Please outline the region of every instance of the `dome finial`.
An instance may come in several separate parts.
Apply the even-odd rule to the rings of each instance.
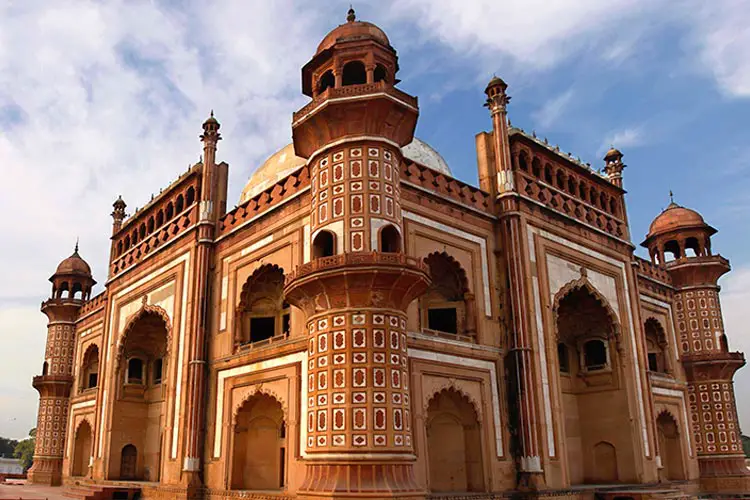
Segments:
[[[670,203],[674,203],[674,200],[673,191],[671,190],[669,191]]]
[[[352,5],[350,3],[350,7],[347,13],[347,17],[346,18],[347,22],[354,22],[356,19],[356,15]]]
[[[77,254],[79,249],[79,237],[77,237],[76,240],[75,248],[74,249],[74,253]]]

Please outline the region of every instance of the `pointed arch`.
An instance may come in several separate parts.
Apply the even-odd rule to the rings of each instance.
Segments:
[[[482,419],[481,406],[472,395],[467,392],[457,384],[455,379],[450,378],[448,379],[443,379],[443,383],[438,386],[431,388],[426,393],[423,398],[423,413],[426,414],[428,409],[433,402],[439,397],[441,393],[448,392],[452,392],[464,400],[473,408],[478,421],[481,423]]]
[[[621,337],[620,323],[616,313],[607,300],[589,280],[584,274],[580,278],[571,281],[562,286],[554,296],[553,305],[553,312],[555,324],[559,323],[559,310],[561,302],[572,293],[576,291],[584,291],[591,295],[603,308],[608,318],[612,329],[611,333],[619,349]],[[556,329],[557,340],[559,340],[559,330]]]
[[[427,405],[424,422],[427,440],[427,457],[429,472],[429,487],[431,491],[485,491],[482,443],[482,428],[477,407],[466,394],[454,387],[447,387],[434,393]]]
[[[257,268],[248,278],[242,288],[238,305],[235,312],[235,326],[234,343],[236,348],[242,345],[269,340],[275,337],[288,335],[291,328],[290,306],[285,300],[283,291],[285,276],[283,268],[275,264],[264,264]]]
[[[284,488],[286,482],[287,440],[286,424],[287,417],[281,400],[259,386],[254,393],[243,399],[233,416],[232,421],[230,464],[230,487],[234,490],[272,490]]]
[[[97,387],[99,382],[98,377],[100,361],[100,350],[98,345],[96,342],[92,342],[86,349],[81,359],[81,364],[78,372],[79,382],[79,390],[85,390]]]
[[[423,327],[430,331],[455,335],[466,335],[471,337],[476,334],[476,316],[474,295],[470,291],[466,272],[458,261],[446,251],[430,253],[423,261],[428,266],[431,279],[431,284],[420,300],[421,320]]]
[[[72,461],[72,467],[71,476],[84,476],[88,474],[90,459],[92,455],[93,435],[93,427],[87,418],[83,418],[78,423],[74,431],[73,439],[74,443]]]
[[[282,397],[274,390],[262,384],[253,385],[250,390],[235,402],[232,413],[232,422],[236,425],[236,420],[239,412],[250,400],[258,396],[264,396],[276,400],[281,407],[283,417],[285,421],[288,419],[288,409],[286,400]]]
[[[647,361],[647,367],[649,371],[660,373],[671,373],[671,368],[670,358],[668,354],[668,343],[666,333],[660,321],[651,315],[644,322],[643,326],[644,330]]]
[[[149,315],[154,315],[158,317],[163,321],[166,331],[165,348],[163,354],[164,357],[168,356],[171,345],[171,331],[172,333],[171,321],[167,312],[159,306],[147,304],[145,296],[144,298],[141,307],[138,311],[129,317],[121,333],[118,341],[116,357],[116,364],[119,366],[124,354],[125,344],[128,337],[137,323],[143,318]]]

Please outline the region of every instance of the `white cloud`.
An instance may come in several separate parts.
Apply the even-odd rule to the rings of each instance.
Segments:
[[[470,63],[486,78],[492,71],[501,70],[504,77],[550,69],[583,54],[615,65],[628,58],[654,50],[650,44],[665,42],[657,39],[670,27],[676,27],[678,36],[682,39],[686,64],[713,78],[718,88],[731,97],[750,97],[750,11],[745,0],[718,0],[698,5],[690,1],[654,2],[643,0],[615,0],[604,2],[593,0],[525,0],[456,2],[452,0],[400,0],[391,5],[392,16],[406,19],[419,27],[419,41],[427,40],[442,44]]]
[[[570,104],[575,94],[574,90],[572,88],[568,90],[544,103],[541,108],[540,108],[531,115],[540,126],[546,128],[554,124],[563,114]]]
[[[701,8],[689,10],[693,28],[688,38],[687,49],[689,53],[695,51],[698,56],[697,61],[700,70],[713,76],[719,88],[728,96],[750,98],[750,10],[745,0],[726,0],[706,4]]]
[[[642,126],[633,126],[613,131],[608,134],[598,150],[598,154],[608,149],[613,146],[619,149],[625,149],[639,146],[647,142],[647,137]]]
[[[401,0],[391,5],[395,15],[404,16],[419,26],[423,36],[442,43],[463,55],[485,57],[507,56],[508,61],[531,69],[546,68],[558,63],[573,53],[595,43],[598,47],[618,46],[618,51],[625,52],[620,43],[628,38],[619,36],[619,30],[612,27],[627,23],[630,19],[643,16],[654,7],[647,1],[619,0],[602,2],[595,0],[569,1],[532,0],[499,2],[488,0],[484,1],[458,2],[447,0]]]
[[[225,140],[220,143],[218,158],[230,162],[231,203],[236,200],[249,173],[269,154],[289,141],[291,113],[306,100],[300,93],[299,72],[330,25],[330,20],[319,26],[317,15],[306,6],[287,1],[247,3],[240,1],[215,3],[208,10],[202,2],[182,3],[174,7],[145,0],[94,2],[32,0],[0,3],[0,175],[4,181],[0,185],[0,272],[6,284],[0,291],[0,346],[13,355],[13,363],[0,362],[0,435],[25,433],[33,424],[37,393],[31,388],[30,374],[36,373],[44,352],[45,318],[36,305],[50,292],[47,280],[59,262],[71,253],[76,236],[81,237],[81,254],[88,260],[99,283],[105,281],[109,244],[111,203],[121,193],[132,211],[198,159],[202,151],[198,135],[211,107],[216,110]],[[17,409],[17,420],[11,420],[10,409]]]

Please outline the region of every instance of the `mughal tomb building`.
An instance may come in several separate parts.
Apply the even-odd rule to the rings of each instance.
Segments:
[[[479,187],[456,180],[438,151],[413,136],[419,113],[418,100],[397,88],[398,58],[384,31],[349,12],[346,22],[327,34],[302,70],[302,92],[311,100],[291,117],[293,142],[270,157],[248,180],[237,208],[227,211],[228,164],[219,160],[220,123],[212,115],[202,126],[203,159],[130,217],[121,197],[114,204],[109,265],[103,292],[92,297],[93,274],[77,250],[51,275],[52,293],[41,307],[49,322],[43,367],[32,383],[41,395],[32,482],[68,485],[81,496],[115,486],[139,488],[145,498],[453,498],[497,498],[515,491],[551,498],[690,498],[700,492],[747,491],[750,486],[741,443],[732,378],[746,360],[730,349],[723,325],[717,280],[729,270],[729,262],[711,248],[713,229],[697,212],[673,203],[654,219],[643,242],[650,259],[635,257],[624,197],[622,153],[614,148],[605,154],[602,173],[509,124],[507,84],[495,76],[485,89],[489,131],[476,134]]]

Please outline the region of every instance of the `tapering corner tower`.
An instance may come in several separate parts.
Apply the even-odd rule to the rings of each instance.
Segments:
[[[706,491],[746,491],[750,484],[750,476],[746,467],[736,407],[733,380],[734,373],[746,363],[742,352],[730,352],[723,324],[719,295],[718,279],[731,269],[728,260],[712,253],[710,237],[717,232],[696,212],[672,202],[651,224],[648,235],[642,245],[648,249],[652,262],[664,266],[669,273],[675,288],[674,301],[674,314],[682,363],[687,377],[692,429],[699,463],[702,489]]]
[[[95,282],[92,277],[90,267],[80,256],[77,244],[74,253],[60,263],[51,279],[52,285],[52,293],[50,298],[42,303],[41,310],[48,318],[48,332],[42,374],[33,378],[33,385],[40,395],[37,429],[33,465],[29,471],[29,480],[33,483],[56,485],[61,484],[63,456],[66,439],[68,404],[73,381],[73,366],[75,339],[75,320],[82,304],[91,297],[91,291]]]
[[[310,260],[286,278],[285,293],[289,301],[304,310],[309,339],[307,391],[302,397],[305,442],[306,478],[299,493],[300,497],[423,497],[411,471],[415,458],[412,438],[409,366],[406,343],[406,306],[427,289],[429,278],[424,264],[404,254],[399,177],[401,147],[412,141],[418,114],[417,99],[396,89],[397,56],[384,32],[371,23],[357,21],[351,9],[345,22],[326,35],[313,58],[302,70],[302,90],[313,100],[293,115],[294,152],[308,161],[311,175]]]

